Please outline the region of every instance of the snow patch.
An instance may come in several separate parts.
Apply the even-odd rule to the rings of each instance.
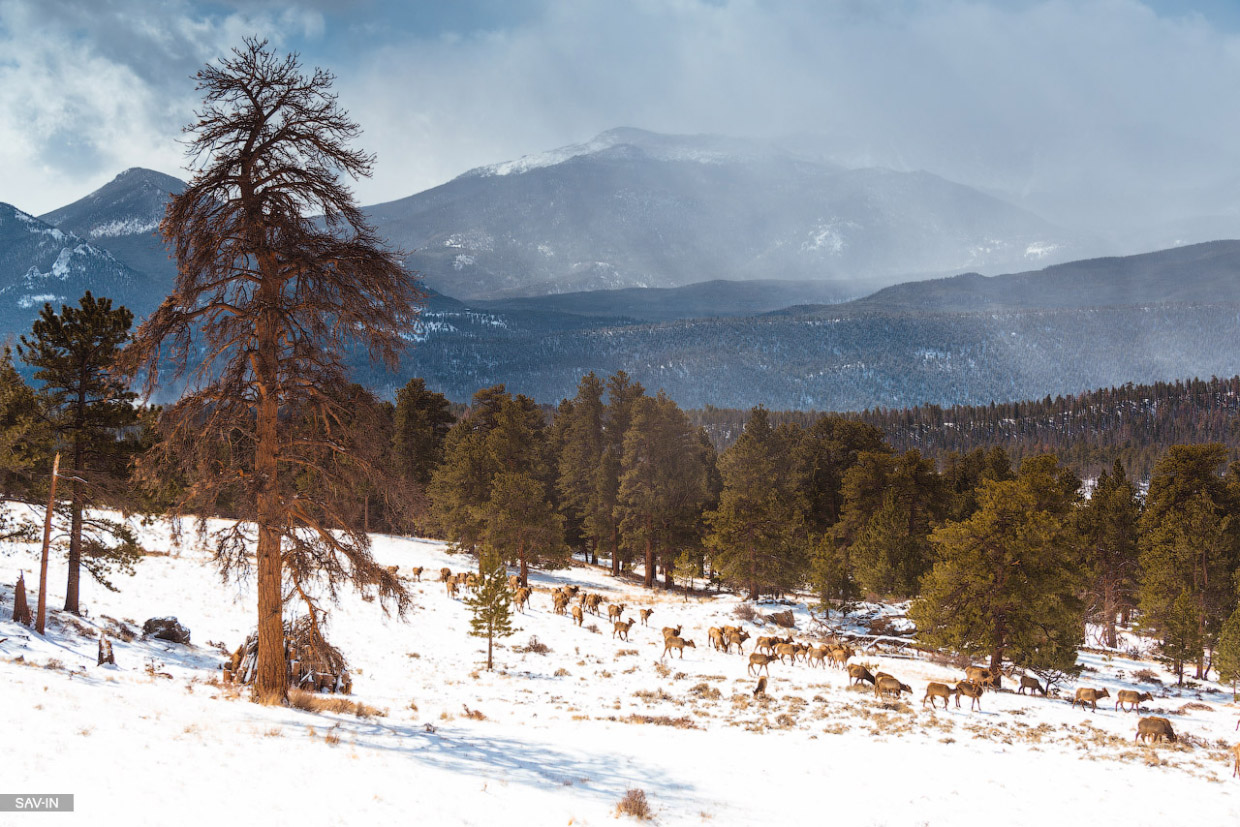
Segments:
[[[89,232],[90,238],[103,238],[151,233],[160,226],[157,220],[133,217],[125,220],[116,220],[95,226]]]

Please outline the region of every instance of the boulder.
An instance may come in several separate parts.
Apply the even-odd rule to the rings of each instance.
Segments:
[[[143,625],[143,637],[165,640],[185,645],[189,644],[191,634],[189,629],[181,625],[175,617],[149,618]]]

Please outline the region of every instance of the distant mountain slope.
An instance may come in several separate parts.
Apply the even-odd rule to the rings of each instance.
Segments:
[[[1190,302],[1201,303],[1240,302],[1240,241],[1222,240],[1131,256],[1090,259],[1051,266],[1041,270],[989,277],[975,273],[892,286],[841,307],[830,308],[827,312],[836,313],[846,310],[919,311],[968,311],[994,309],[1110,306],[1156,302]]]
[[[634,320],[665,321],[678,319],[750,315],[795,305],[842,302],[869,291],[859,282],[757,280],[744,282],[717,280],[671,288],[629,288],[569,293],[532,297],[472,301],[472,306],[498,312],[546,310],[590,316],[622,317]]]
[[[0,203],[0,336],[25,334],[45,302],[50,302],[59,309],[60,303],[75,304],[88,288],[97,295],[113,298],[115,302],[129,304],[137,298],[142,278],[110,254],[75,235],[56,228],[7,204]],[[157,303],[162,294],[153,298]]]
[[[604,133],[589,143],[471,171],[437,188],[366,210],[383,236],[410,254],[407,260],[435,289],[470,300],[627,287],[671,287],[718,279],[844,280],[889,282],[905,277],[969,269],[1009,270],[1036,261],[1061,261],[1080,254],[1086,242],[1036,216],[977,191],[924,172],[904,173],[881,169],[847,169],[803,159],[760,144],[709,137],[668,136],[624,128]]]
[[[105,248],[129,267],[149,277],[151,286],[160,285],[166,293],[175,274],[175,267],[158,233],[158,226],[163,217],[168,196],[184,191],[185,181],[147,169],[133,168],[123,172],[106,185],[73,203],[41,216],[42,220],[58,228],[75,234],[95,245]]]

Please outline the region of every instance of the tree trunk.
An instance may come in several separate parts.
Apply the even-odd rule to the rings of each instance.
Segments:
[[[519,576],[522,587],[528,587],[528,560],[523,539],[519,544],[519,548],[518,553],[520,570],[519,571]]]
[[[620,565],[619,554],[619,531],[618,526],[613,526],[611,548],[611,575],[618,576],[620,572],[619,563]]]
[[[1104,637],[1106,645],[1113,649],[1117,648],[1117,639],[1116,622],[1117,608],[1116,583],[1108,577],[1103,588]]]
[[[653,589],[654,567],[654,557],[652,541],[648,522],[645,549],[645,555],[644,559],[645,565],[643,586],[648,589]]]
[[[674,587],[674,566],[665,564],[664,567],[665,590],[671,591]]]
[[[77,478],[82,476],[85,448],[81,429],[85,427],[85,392],[86,376],[81,376],[75,421],[79,428],[74,433],[73,475],[75,479],[71,481],[71,519],[69,556],[66,592],[65,611],[80,615],[79,602],[83,498]]]
[[[286,702],[288,685],[282,617],[282,598],[281,507],[278,483],[278,343],[276,318],[272,309],[262,313],[256,326],[257,349],[256,362],[259,394],[255,475],[258,483],[257,506],[258,537],[257,558],[258,640],[254,700],[263,705],[280,705]],[[264,277],[260,290],[266,306],[273,309],[278,303],[278,290],[273,275],[274,265],[266,261]]]
[[[492,632],[488,634],[487,663],[487,670],[492,672],[493,666],[493,640],[494,634]]]

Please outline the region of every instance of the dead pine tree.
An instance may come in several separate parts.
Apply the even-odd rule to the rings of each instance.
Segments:
[[[186,392],[161,418],[155,446],[139,465],[149,481],[170,469],[187,480],[174,512],[197,515],[199,534],[211,541],[223,576],[249,573],[248,550],[256,549],[258,649],[253,699],[262,704],[283,704],[287,697],[283,612],[285,599],[303,599],[312,618],[320,611],[317,594],[334,601],[340,584],[349,583],[405,613],[409,598],[396,576],[374,562],[364,529],[362,491],[381,491],[398,503],[400,493],[378,481],[370,418],[379,410],[374,398],[346,381],[345,359],[355,353],[394,367],[406,332],[414,326],[423,292],[365,220],[341,176],[369,176],[374,157],[348,145],[360,132],[331,91],[333,76],[322,68],[304,72],[296,55],[278,56],[262,41],[248,38],[241,47],[196,74],[204,105],[186,131],[193,177],[184,191],[170,200],[160,231],[173,250],[179,271],[171,294],[140,327],[122,359],[130,375],[143,375],[150,394],[167,362]],[[202,516],[225,513],[235,520],[229,528],[211,531]]]
[[[27,599],[23,573],[19,573],[19,578],[15,586],[14,603],[13,605],[12,616],[13,621],[27,626],[31,626],[33,622],[32,614]]]

